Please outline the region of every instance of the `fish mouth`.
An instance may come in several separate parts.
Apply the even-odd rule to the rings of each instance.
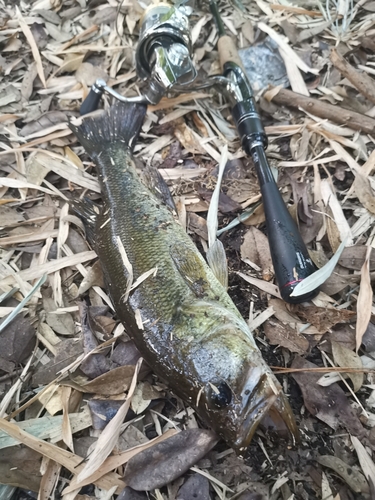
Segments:
[[[244,455],[259,425],[264,420],[278,431],[287,429],[292,438],[294,446],[299,440],[299,431],[295,421],[293,413],[288,401],[282,390],[280,385],[273,375],[267,371],[260,374],[258,381],[254,384],[252,390],[246,389],[242,392],[243,398],[247,393],[247,400],[244,401],[241,422],[233,447],[238,455]],[[256,378],[252,372],[250,380]]]

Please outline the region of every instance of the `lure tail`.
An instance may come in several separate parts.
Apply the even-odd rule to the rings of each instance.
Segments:
[[[134,103],[124,103],[117,101],[109,110],[98,117],[94,117],[83,119],[82,124],[77,126],[70,123],[69,126],[87,152],[94,160],[111,147],[117,144],[124,150],[132,151],[136,143],[143,123],[147,108],[145,105]]]

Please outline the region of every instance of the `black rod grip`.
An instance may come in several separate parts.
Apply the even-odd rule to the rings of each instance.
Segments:
[[[311,259],[297,227],[284,202],[274,179],[263,148],[259,145],[251,150],[254,163],[257,171],[260,184],[265,215],[268,237],[276,279],[283,300],[289,303],[300,303],[308,300],[317,295],[318,289],[301,296],[290,297],[298,283],[317,270]]]
[[[98,109],[100,100],[102,95],[102,91],[99,90],[95,88],[91,88],[90,91],[80,107],[80,115],[84,115],[89,113]]]

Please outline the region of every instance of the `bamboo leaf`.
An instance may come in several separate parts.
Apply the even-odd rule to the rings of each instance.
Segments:
[[[345,239],[340,245],[336,252],[330,260],[324,266],[314,273],[306,278],[296,286],[294,290],[291,295],[293,297],[303,295],[316,289],[324,283],[331,275],[346,245],[347,239]]]

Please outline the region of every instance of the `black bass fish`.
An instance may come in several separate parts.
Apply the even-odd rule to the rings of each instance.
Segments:
[[[244,319],[179,222],[170,204],[164,202],[167,192],[165,183],[148,183],[137,174],[132,155],[146,112],[146,107],[139,104],[116,103],[109,111],[97,118],[86,118],[79,127],[69,125],[96,164],[103,197],[103,206],[99,213],[86,218],[90,238],[101,262],[111,298],[117,314],[145,360],[159,377],[165,380],[174,392],[194,408],[204,421],[240,454],[244,453],[259,423],[266,414],[283,421],[296,440],[298,433],[292,411],[279,383],[263,359]],[[142,277],[146,278],[129,292],[129,282]]]

